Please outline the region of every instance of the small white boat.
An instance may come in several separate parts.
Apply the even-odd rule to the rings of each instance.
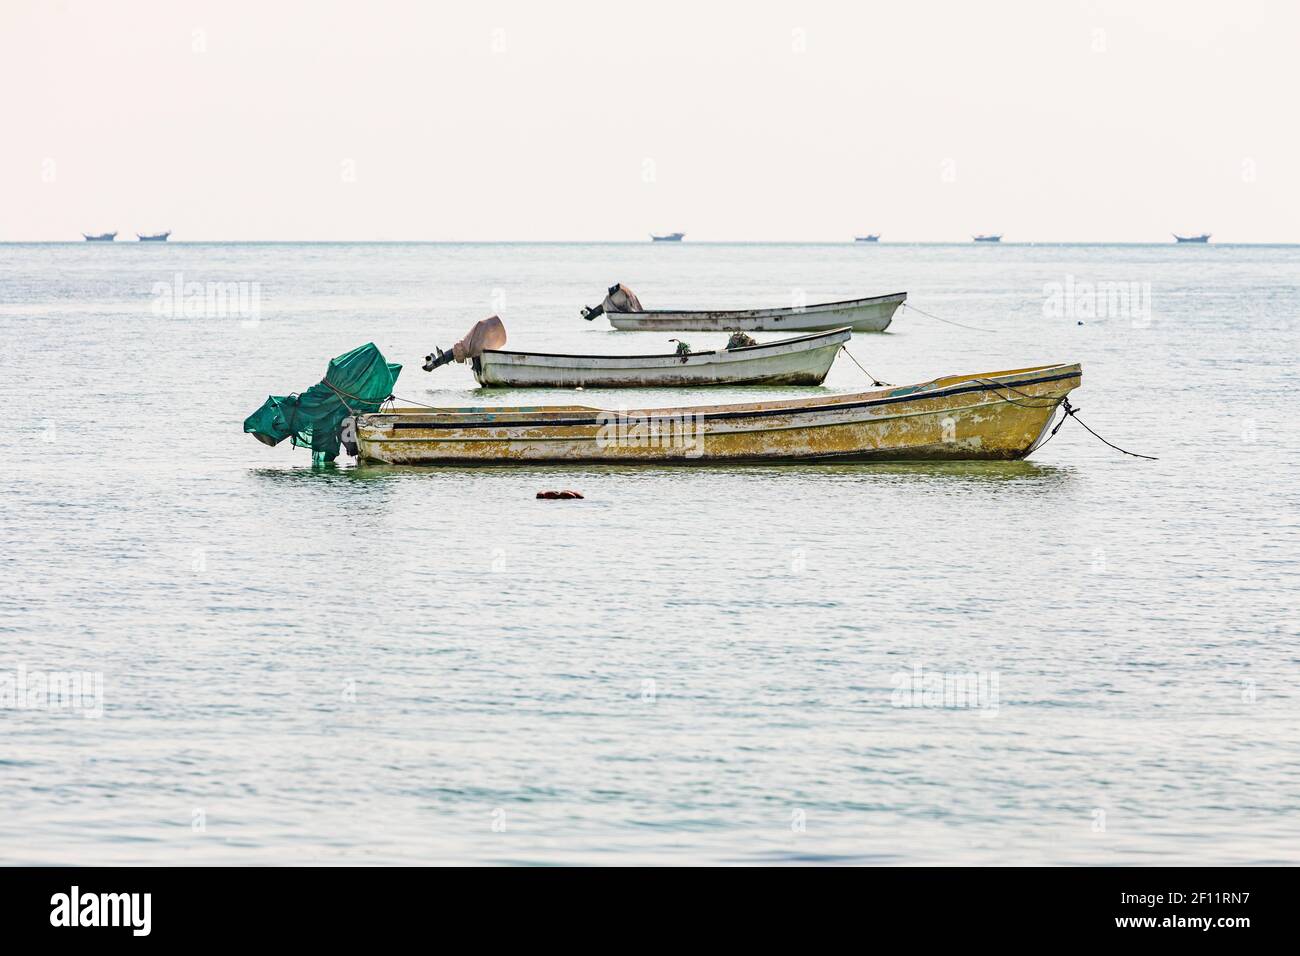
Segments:
[[[996,243],[1000,242],[1002,238],[1002,234],[981,234],[972,236],[973,241],[979,243]]]
[[[475,377],[481,385],[491,387],[581,387],[634,388],[643,387],[749,385],[821,385],[841,348],[853,335],[849,327],[831,331],[765,343],[713,350],[650,355],[582,355],[486,350],[472,360]]]
[[[867,234],[869,235],[855,237],[855,242],[866,243],[874,243],[878,242],[880,238],[880,234]]]
[[[605,313],[614,329],[642,331],[778,331],[801,332],[826,331],[847,327],[856,332],[882,332],[889,326],[896,311],[907,299],[906,292],[857,299],[779,308],[732,310],[643,310],[634,294],[623,285],[610,286],[609,294],[601,305],[581,310],[583,317],[590,320]]]

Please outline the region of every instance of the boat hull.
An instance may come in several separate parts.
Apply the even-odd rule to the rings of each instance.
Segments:
[[[883,296],[798,307],[768,309],[707,311],[652,311],[617,313],[605,312],[612,326],[620,330],[663,331],[787,331],[800,332],[823,331],[846,327],[855,332],[881,332],[888,328],[896,311],[906,301],[907,293],[898,293]]]
[[[746,385],[821,385],[843,344],[851,338],[851,331],[846,328],[824,333],[734,349],[658,355],[594,356],[485,351],[475,364],[475,377],[481,385],[489,387],[604,387],[609,388]]]
[[[925,384],[824,398],[620,412],[577,406],[420,410],[411,408],[360,416],[355,424],[360,459],[395,464],[521,464],[532,463],[733,464],[772,462],[859,462],[1015,460],[1025,457],[1041,442],[1061,401],[1081,382],[1081,368],[1076,363],[943,378]]]

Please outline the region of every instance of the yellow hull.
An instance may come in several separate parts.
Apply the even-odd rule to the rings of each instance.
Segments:
[[[1044,435],[1060,402],[1081,382],[1081,367],[1074,364],[945,377],[924,384],[830,397],[725,405],[621,411],[579,406],[498,407],[446,409],[403,409],[359,416],[356,429],[360,459],[397,464],[533,463],[542,462],[681,463],[820,461],[1014,460],[1029,454]]]

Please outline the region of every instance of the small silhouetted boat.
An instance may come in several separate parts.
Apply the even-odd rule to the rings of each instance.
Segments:
[[[685,234],[681,232],[675,232],[670,234],[660,235],[651,235],[652,241],[657,242],[681,242]]]
[[[137,234],[138,241],[143,242],[165,242],[171,234],[170,230],[162,233],[146,235]]]
[[[110,242],[115,240],[117,233],[117,231],[95,235],[83,234],[85,241],[92,242]]]
[[[1207,243],[1212,234],[1202,234],[1194,236],[1182,236],[1174,233],[1173,235],[1177,243]]]
[[[880,234],[867,234],[869,235],[855,237],[855,242],[872,242],[870,243],[878,242],[880,238]]]
[[[981,234],[972,236],[974,242],[985,243],[995,243],[1000,242],[1002,238],[1002,234]]]

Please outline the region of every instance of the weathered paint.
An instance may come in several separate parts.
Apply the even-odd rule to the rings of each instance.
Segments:
[[[834,331],[729,350],[724,349],[675,354],[607,356],[485,351],[475,365],[475,376],[481,385],[499,387],[634,387],[744,385],[818,385],[825,378],[842,345],[851,338],[851,330],[844,328]]]
[[[662,463],[843,460],[870,461],[1018,459],[1028,454],[1042,437],[1062,399],[1082,381],[1078,364],[1047,366],[983,374],[945,377],[926,384],[823,398],[681,408],[647,409],[618,413],[577,406],[531,408],[453,409],[435,412],[411,409],[361,416],[356,427],[362,459],[394,463],[632,462]],[[636,441],[641,434],[631,428],[626,440],[609,440],[612,422],[644,421],[649,429],[662,426],[666,441]]]
[[[906,292],[846,301],[767,309],[698,311],[658,310],[635,312],[605,312],[612,326],[621,330],[675,331],[820,331],[847,326],[856,332],[881,332],[889,326],[896,311],[906,300]]]

